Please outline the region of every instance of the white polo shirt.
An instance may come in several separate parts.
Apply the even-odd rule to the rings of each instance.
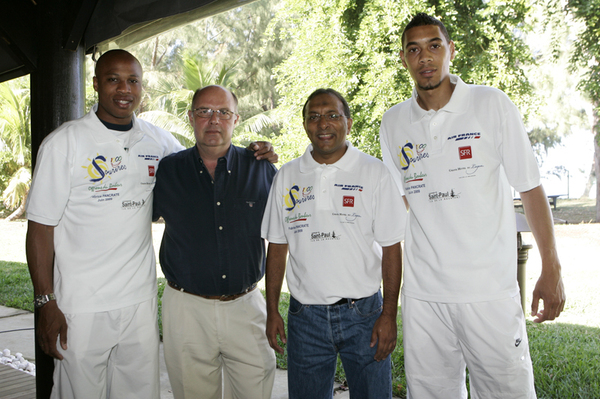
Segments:
[[[64,313],[96,312],[112,310],[143,302],[156,295],[156,277],[154,251],[152,246],[151,223],[152,191],[159,162],[163,157],[183,148],[171,134],[142,120],[135,118],[126,143],[103,125],[96,115],[97,104],[89,113],[80,119],[65,123],[45,138],[40,148],[26,208],[28,219],[45,225],[56,226],[54,232],[55,261],[54,268],[54,288],[59,306]]]
[[[384,114],[380,131],[380,139],[384,161],[403,190],[410,205],[409,218],[406,233],[403,294],[422,300],[451,303],[489,301],[516,295],[518,291],[516,278],[517,254],[515,215],[510,185],[520,192],[536,188],[540,183],[538,167],[517,108],[504,93],[491,87],[467,85],[457,76],[451,75],[451,81],[457,85],[448,104],[437,112],[433,110],[425,111],[417,103],[415,89],[411,99],[393,107]]]
[[[347,141],[348,149],[341,159],[330,165],[316,163],[311,154],[313,145],[309,145],[303,156],[283,165],[275,177],[269,196],[262,223],[262,237],[273,243],[289,244],[289,258],[287,270],[287,283],[291,294],[303,304],[332,304],[343,298],[359,298],[371,296],[379,290],[382,280],[381,249],[377,244],[386,247],[400,242],[404,236],[406,213],[400,195],[389,172],[380,160],[360,152]]]

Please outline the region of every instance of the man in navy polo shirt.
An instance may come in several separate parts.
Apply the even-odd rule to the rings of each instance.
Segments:
[[[275,357],[265,336],[266,304],[255,284],[263,277],[265,269],[265,245],[260,236],[261,221],[269,191],[276,169],[270,162],[257,160],[251,151],[231,145],[233,130],[240,118],[237,112],[237,99],[231,91],[220,86],[209,86],[196,91],[188,114],[197,142],[195,146],[163,160],[158,171],[154,199],[154,221],[162,216],[166,224],[160,252],[160,263],[168,282],[163,298],[163,326],[165,359],[175,398],[218,398],[224,397],[249,398],[270,398],[274,379]]]

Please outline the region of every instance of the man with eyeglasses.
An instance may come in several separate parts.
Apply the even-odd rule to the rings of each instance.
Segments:
[[[402,265],[400,242],[403,238],[406,212],[397,206],[402,197],[382,162],[357,150],[346,139],[352,125],[350,110],[345,99],[334,89],[318,89],[309,96],[303,108],[304,128],[311,142],[303,156],[283,166],[274,180],[261,229],[262,236],[269,241],[266,277],[267,305],[267,335],[271,347],[283,354],[276,335],[287,345],[289,399],[331,399],[338,353],[341,357],[352,398],[392,398],[390,353],[395,349],[397,337],[396,316]],[[288,249],[290,254],[286,280],[291,294],[288,316],[288,333],[286,338],[283,321],[277,309],[286,265]],[[383,299],[380,289],[383,278]]]
[[[260,224],[268,194],[276,169],[270,162],[257,160],[252,153],[231,143],[233,131],[240,118],[237,112],[237,99],[232,91],[220,86],[209,86],[195,91],[188,117],[195,133],[196,145],[164,159],[160,164],[154,194],[154,221],[161,217],[165,220],[165,229],[160,251],[160,263],[168,283],[163,296],[163,337],[166,366],[175,398],[241,398],[270,399],[274,379],[275,357],[265,337],[266,310],[264,298],[256,286],[265,272],[265,244],[260,235]]]

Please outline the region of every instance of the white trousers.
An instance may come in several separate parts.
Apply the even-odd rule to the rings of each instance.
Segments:
[[[208,399],[235,398],[270,399],[275,373],[275,355],[266,338],[266,304],[261,292],[257,289],[233,301],[210,300],[176,290],[167,285],[163,297],[163,338],[165,359],[170,381],[175,399]]]
[[[54,361],[54,386],[50,397],[54,399],[104,399],[108,398],[131,399],[145,398],[158,399],[160,394],[159,383],[159,339],[157,319],[157,298],[121,309],[106,312],[75,314],[64,314],[68,325],[67,338],[67,350],[61,350],[59,341],[56,346],[65,359]]]
[[[428,399],[467,398],[465,367],[469,372],[471,399],[536,399],[532,367],[524,318],[519,296],[496,301],[476,303],[440,303],[421,301],[402,295],[403,342],[408,395],[408,399]]]

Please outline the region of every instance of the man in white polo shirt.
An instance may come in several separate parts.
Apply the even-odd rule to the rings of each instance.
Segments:
[[[27,256],[39,310],[37,337],[43,351],[55,358],[53,398],[159,397],[158,359],[157,292],[154,253],[151,236],[152,191],[159,162],[165,156],[183,148],[171,134],[135,117],[134,112],[140,103],[142,91],[142,68],[137,59],[124,50],[111,50],[97,60],[93,87],[98,93],[98,104],[84,117],[64,124],[47,136],[41,145],[26,208],[29,221],[27,236]]]
[[[554,240],[551,214],[539,177],[538,168],[517,108],[502,91],[490,87],[467,85],[457,76],[449,74],[449,65],[454,56],[454,45],[441,21],[420,12],[407,26],[403,34],[401,58],[415,83],[412,98],[391,108],[383,117],[380,136],[383,158],[403,192],[410,209],[405,244],[405,269],[401,303],[402,307],[405,366],[409,398],[466,398],[465,369],[469,370],[471,396],[485,398],[535,398],[532,368],[517,282],[517,250],[515,218],[510,185],[520,192],[526,214],[542,256],[542,273],[533,292],[532,314],[537,322],[555,319],[563,309],[565,298]],[[544,300],[544,309],[537,311],[540,298]]]
[[[261,235],[269,241],[266,271],[267,313],[267,335],[270,344],[277,352],[284,352],[277,342],[277,334],[287,343],[289,398],[331,398],[338,352],[342,360],[352,398],[391,398],[391,372],[390,357],[397,340],[396,321],[398,294],[401,276],[401,255],[400,242],[403,238],[406,211],[396,205],[402,200],[389,172],[380,161],[357,150],[345,139],[353,124],[346,99],[332,89],[319,89],[310,95],[303,109],[304,127],[311,142],[303,156],[284,165],[275,177],[263,219]],[[291,295],[289,311],[287,341],[282,318],[277,311],[289,246],[290,263],[287,269],[287,282]],[[383,247],[383,258],[376,248],[376,243]],[[382,278],[384,290],[383,301],[380,290]]]

